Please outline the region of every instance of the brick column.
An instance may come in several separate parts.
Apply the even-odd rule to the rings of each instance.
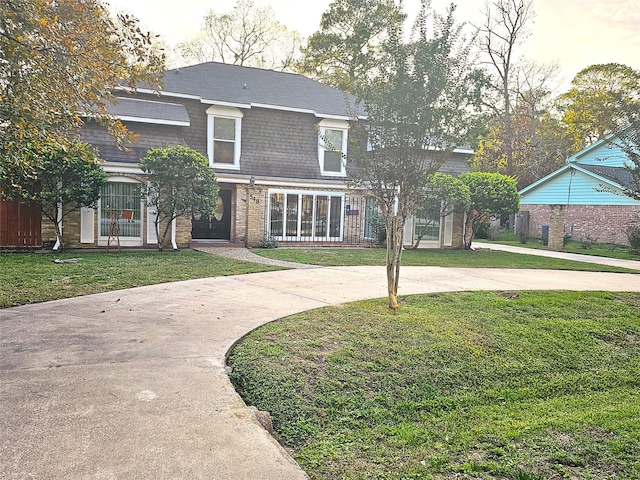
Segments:
[[[548,248],[549,250],[560,251],[564,245],[564,230],[566,209],[566,205],[561,205],[550,205],[551,208],[549,222],[549,231]]]
[[[248,247],[256,247],[261,243],[265,235],[264,229],[266,202],[267,200],[266,195],[267,189],[262,186],[254,186],[252,187],[247,187],[246,194],[246,226],[245,245]]]

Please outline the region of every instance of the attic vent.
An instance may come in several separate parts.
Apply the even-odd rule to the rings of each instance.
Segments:
[[[245,90],[248,90],[247,83],[244,83],[243,87],[241,87]]]

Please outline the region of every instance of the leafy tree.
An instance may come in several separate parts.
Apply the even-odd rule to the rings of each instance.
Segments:
[[[151,149],[139,164],[141,169],[148,174],[148,182],[145,194],[147,206],[153,208],[157,213],[154,223],[160,252],[164,249],[164,244],[172,222],[179,217],[191,218],[194,212],[201,212],[207,215],[214,215],[217,203],[218,187],[215,175],[209,164],[208,159],[193,149],[183,146],[169,146],[165,148]],[[164,232],[160,236],[160,225],[164,225]]]
[[[29,170],[28,160],[37,160],[29,151],[44,149],[63,150],[68,147],[72,149],[83,116],[90,113],[93,118],[105,124],[121,145],[134,138],[123,125],[108,113],[107,107],[114,100],[112,89],[119,86],[133,88],[141,82],[157,86],[158,74],[164,70],[164,56],[152,48],[153,38],[139,29],[136,18],[124,15],[111,19],[105,6],[100,0],[3,0],[0,4],[0,131],[0,176],[13,169],[22,168]],[[37,163],[33,168],[39,170]]]
[[[205,16],[203,26],[196,37],[178,45],[178,49],[185,60],[194,60],[198,62],[217,61],[240,65],[279,70],[291,70],[302,42],[299,32],[289,30],[277,20],[271,7],[256,8],[252,0],[238,0],[230,13],[219,14],[212,10]]]
[[[618,178],[619,183],[626,185],[622,190],[625,195],[640,201],[640,110],[635,113],[635,119],[630,124],[616,132],[616,134],[610,137],[609,143],[613,146],[620,148],[626,156],[628,161],[625,164],[625,168],[628,174],[629,181],[625,182],[622,178]]]
[[[472,124],[469,117],[478,92],[476,83],[479,78],[469,65],[468,45],[454,19],[454,6],[443,16],[431,11],[427,1],[423,1],[421,14],[416,29],[416,40],[405,43],[400,26],[391,32],[389,41],[385,43],[375,78],[368,83],[363,95],[367,116],[366,121],[358,122],[360,148],[355,150],[349,170],[352,184],[365,189],[368,195],[376,199],[379,211],[385,222],[387,254],[386,262],[389,308],[398,309],[397,297],[404,229],[407,217],[412,214],[423,195],[424,187],[446,158],[448,152],[464,139],[463,127]]]
[[[29,151],[30,160],[38,167],[27,175],[22,169],[12,169],[1,179],[0,184],[4,198],[26,204],[37,209],[55,226],[57,240],[55,249],[64,249],[62,225],[63,220],[70,213],[84,207],[94,207],[100,196],[101,187],[106,183],[108,177],[100,165],[93,148],[85,143],[74,143],[61,150],[58,145],[42,145]]]
[[[538,112],[535,118],[531,116],[527,106],[522,109],[518,106],[513,110],[512,127],[512,167],[513,177],[517,179],[518,188],[522,188],[536,181],[554,171],[564,164],[567,152],[571,146],[571,139],[562,123],[548,112]],[[489,123],[488,131],[480,137],[480,141],[471,163],[474,170],[488,172],[506,174],[507,168],[507,156],[504,141],[504,124],[499,118]]]
[[[390,32],[397,30],[405,20],[405,16],[395,4],[395,0],[335,0],[323,14],[319,30],[310,37],[302,51],[303,58],[298,65],[298,71],[319,81],[348,93],[356,94],[359,90],[357,85],[364,83],[370,75],[369,72],[376,67],[383,43],[388,39]]]
[[[455,212],[462,213],[468,210],[471,201],[468,187],[458,179],[448,174],[434,173],[429,179],[424,188],[422,197],[417,205],[417,213],[424,212],[424,218],[428,220],[426,213],[431,213],[439,220]],[[418,232],[418,236],[415,243],[412,248],[417,249],[422,238],[426,230],[433,224],[427,221],[422,231]]]
[[[564,115],[563,119],[574,141],[573,150],[577,152],[586,146],[604,138],[610,134],[621,130],[636,119],[640,110],[640,71],[624,65],[615,63],[591,65],[578,73],[572,81],[570,90],[558,97],[558,106]]]
[[[465,248],[470,249],[474,238],[481,224],[492,216],[503,216],[518,212],[520,199],[515,179],[498,173],[472,172],[467,172],[459,175],[459,180],[468,187],[471,201],[467,214],[467,221],[465,235]]]

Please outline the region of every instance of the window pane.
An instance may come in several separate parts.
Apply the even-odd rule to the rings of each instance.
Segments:
[[[234,156],[235,144],[234,142],[220,141],[216,140],[214,143],[214,162],[219,163],[234,164],[235,158]]]
[[[214,138],[218,140],[222,140],[235,141],[235,120],[233,119],[214,117]]]
[[[128,237],[141,238],[141,207],[140,194],[137,184],[116,182],[109,182],[102,187],[100,206],[100,236],[107,237],[111,234],[116,234],[115,226],[117,229],[117,233],[119,237]]]
[[[324,171],[337,172],[342,172],[342,158],[340,152],[326,151],[324,153]]]
[[[439,241],[440,237],[440,215],[439,217],[440,210],[439,205],[435,204],[426,209],[417,212],[415,223],[415,236],[422,236],[422,240],[429,241]]]
[[[342,201],[341,197],[331,197],[330,219],[329,236],[332,237],[340,237],[340,230],[342,214]]]
[[[283,217],[284,207],[284,195],[279,193],[277,194],[271,194],[270,199],[270,234],[273,236],[283,236],[283,223],[284,215]]]
[[[313,217],[313,195],[302,195],[301,227],[300,235],[303,237],[312,237]]]
[[[326,129],[325,134],[325,149],[328,150],[338,151],[342,151],[343,133],[345,133],[341,130],[334,130]]]
[[[374,238],[375,236],[374,220],[375,220],[377,213],[377,207],[375,199],[372,197],[366,197],[365,204],[365,215],[364,220],[365,224],[364,231],[364,238]]]
[[[315,224],[315,233],[316,237],[326,237],[327,233],[328,215],[328,196],[317,196],[316,201]]]
[[[298,194],[287,194],[287,206],[286,229],[286,235],[296,237],[298,233]]]

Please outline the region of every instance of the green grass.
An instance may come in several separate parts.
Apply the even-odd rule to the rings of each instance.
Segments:
[[[310,311],[266,325],[246,337],[230,354],[231,379],[247,403],[271,412],[277,436],[312,479],[585,479],[640,479],[640,293],[565,292],[473,292],[402,297],[399,312],[390,312],[384,299]]]
[[[605,257],[612,258],[634,260],[640,260],[640,255],[632,252],[629,247],[622,245],[606,243],[602,243],[574,240],[568,240],[565,244],[561,251],[563,252]],[[480,244],[484,242],[489,243],[496,243],[534,249],[547,249],[549,246],[543,245],[540,238],[528,238],[524,244],[514,234],[507,232],[503,232],[495,242],[487,240],[478,240],[476,243]]]
[[[185,250],[177,252],[130,252],[122,253],[82,252],[59,254],[0,254],[0,308],[72,297],[114,290],[181,280],[248,273],[279,269],[254,263],[243,262],[205,253]],[[54,264],[53,259],[81,258],[77,264]]]
[[[404,251],[402,257],[402,266],[475,267],[498,268],[525,268],[592,271],[638,273],[634,270],[573,261],[485,249],[472,251],[464,250],[449,250],[420,249]],[[318,248],[296,248],[254,249],[253,252],[266,257],[280,260],[326,266],[359,265],[385,265],[386,250],[382,248],[339,248],[322,247]]]

